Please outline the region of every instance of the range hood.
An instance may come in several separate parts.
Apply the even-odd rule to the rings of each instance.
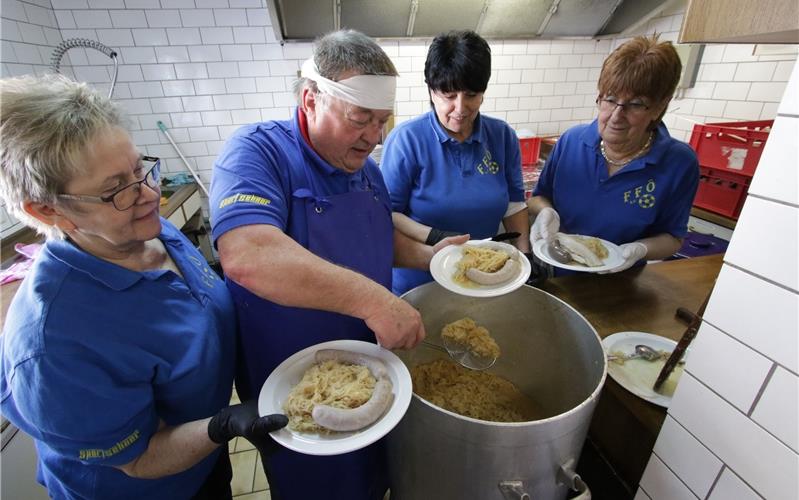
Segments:
[[[639,26],[675,3],[675,0],[267,0],[276,36],[281,41],[309,41],[326,32],[344,28],[356,29],[375,38],[429,38],[446,31],[458,29],[473,29],[486,38],[526,38],[589,37],[623,34]]]

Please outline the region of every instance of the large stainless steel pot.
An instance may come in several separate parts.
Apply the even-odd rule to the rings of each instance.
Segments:
[[[606,376],[607,366],[600,340],[594,328],[572,307],[548,293],[526,286],[502,297],[474,298],[455,294],[432,282],[409,291],[402,297],[420,310],[430,342],[441,342],[440,331],[445,324],[467,316],[487,327],[502,349],[502,355],[490,371],[510,380],[542,409],[541,419],[517,423],[488,422],[459,415],[436,406],[414,394],[408,412],[388,437],[392,500],[419,500],[564,499],[570,489],[587,490],[574,472],[594,408]],[[447,355],[421,345],[412,351],[395,351],[409,368]],[[590,498],[590,491],[584,491],[583,498]]]

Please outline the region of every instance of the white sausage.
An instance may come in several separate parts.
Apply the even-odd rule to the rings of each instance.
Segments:
[[[507,253],[510,257],[500,269],[492,273],[487,272],[474,268],[467,269],[465,273],[467,278],[476,283],[483,285],[496,285],[507,281],[513,278],[519,271],[519,263],[518,265],[519,252],[515,247],[507,243],[488,241],[479,246],[497,251],[501,251]]]
[[[485,272],[475,268],[470,268],[466,270],[465,274],[467,278],[481,285],[496,285],[507,281],[514,277],[518,271],[518,264],[516,260],[512,259],[508,259],[505,263],[502,268],[492,273]]]
[[[327,405],[315,405],[312,411],[313,420],[319,425],[334,431],[351,431],[360,429],[369,425],[378,419],[385,411],[389,405],[393,396],[391,380],[386,377],[378,380],[374,388],[371,398],[361,406],[350,409],[335,408]]]
[[[318,363],[329,360],[334,360],[351,364],[366,366],[370,371],[376,380],[387,377],[388,375],[385,365],[380,359],[362,353],[332,349],[320,349],[315,354],[315,361]]]

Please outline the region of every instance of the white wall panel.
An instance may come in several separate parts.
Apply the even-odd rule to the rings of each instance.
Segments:
[[[797,375],[782,368],[777,368],[772,376],[752,414],[752,419],[757,422],[796,452],[799,451],[799,406],[799,379]]]
[[[738,477],[726,468],[722,473],[708,500],[761,500],[761,497],[750,488]]]
[[[647,495],[652,500],[697,500],[698,498],[656,455],[652,455],[645,469],[640,483],[640,487]]]
[[[747,198],[734,234],[725,257],[725,261],[795,291],[799,290],[799,230],[799,211],[794,207],[761,199],[753,196]]]
[[[686,372],[680,380],[680,386],[669,409],[669,414],[726,464],[749,485],[764,497],[777,499],[790,498],[796,493],[796,472],[799,468],[799,456],[752,420],[703,385]]]
[[[655,444],[654,453],[660,460],[669,465],[672,470],[686,485],[694,494],[701,498],[706,496],[723,466],[722,462],[672,418],[667,417]]]
[[[795,373],[799,371],[799,318],[796,313],[799,309],[799,297],[796,293],[773,285],[753,275],[724,264],[716,282],[713,293],[704,316],[706,321],[762,354],[784,366]]]
[[[799,118],[793,117],[778,116],[775,120],[753,178],[749,190],[749,196],[758,196],[794,205],[799,207],[799,150]]]
[[[760,391],[774,363],[744,344],[705,322],[701,327],[691,347],[692,352],[686,368],[690,373],[744,413],[748,413]],[[759,328],[757,333],[763,333]]]

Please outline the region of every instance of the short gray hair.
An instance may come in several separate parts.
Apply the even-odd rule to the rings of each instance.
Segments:
[[[329,33],[316,40],[313,53],[313,59],[316,64],[320,75],[334,81],[338,81],[342,75],[348,72],[356,71],[362,75],[377,75],[398,76],[398,72],[390,58],[372,38],[358,31],[352,30],[341,30]],[[298,101],[301,100],[302,89],[309,85],[315,92],[316,86],[313,81],[301,77],[293,83],[293,90]]]
[[[21,221],[50,239],[60,239],[65,237],[59,229],[45,224],[27,214],[23,209],[24,201],[31,201],[55,205],[58,195],[68,182],[85,171],[83,163],[87,147],[100,133],[116,127],[127,129],[122,113],[111,100],[82,83],[76,83],[61,75],[47,75],[40,77],[28,76],[0,80],[0,192],[10,212]]]

